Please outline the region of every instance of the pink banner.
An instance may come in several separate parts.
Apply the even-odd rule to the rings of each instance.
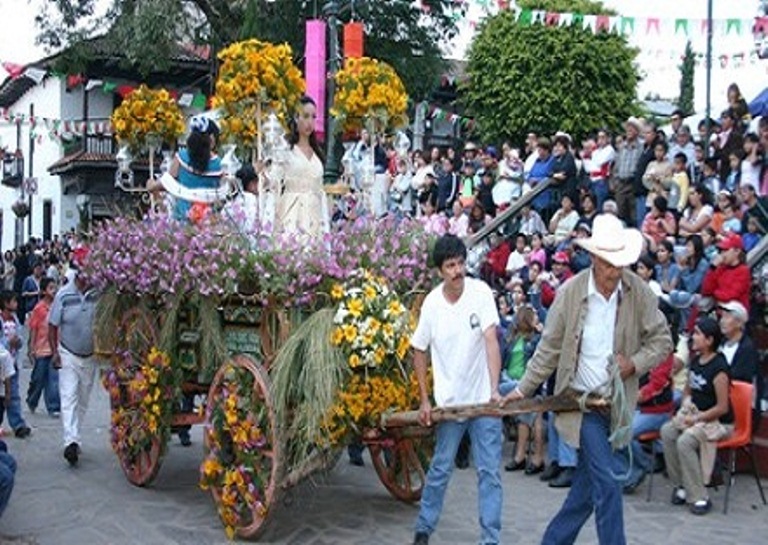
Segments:
[[[319,140],[323,141],[325,136],[325,106],[326,84],[326,26],[323,20],[307,20],[306,25],[306,43],[305,56],[306,62],[305,71],[307,95],[311,97],[317,104],[316,135]]]

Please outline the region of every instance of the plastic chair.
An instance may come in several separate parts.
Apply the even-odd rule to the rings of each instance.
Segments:
[[[642,444],[646,444],[650,443],[652,464],[649,476],[648,488],[646,496],[646,502],[651,501],[654,476],[654,470],[653,465],[655,462],[657,451],[657,442],[660,438],[660,431],[649,431],[636,437],[636,440]]]
[[[727,475],[724,506],[724,515],[728,510],[730,490],[734,479],[737,450],[742,449],[749,457],[753,473],[763,504],[766,505],[766,499],[757,470],[752,447],[752,428],[753,418],[752,403],[754,386],[749,383],[738,381],[732,381],[730,389],[730,401],[734,412],[735,422],[733,435],[717,443],[718,450],[728,450],[730,453],[727,465]]]

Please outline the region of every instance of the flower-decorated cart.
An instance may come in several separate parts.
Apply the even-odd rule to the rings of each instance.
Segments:
[[[95,328],[97,352],[110,362],[102,378],[111,400],[111,443],[128,481],[139,486],[149,485],[159,471],[171,434],[194,424],[204,424],[205,456],[200,468],[200,486],[211,491],[228,536],[256,537],[279,504],[280,495],[309,475],[334,466],[342,446],[358,440],[368,446],[374,467],[385,487],[399,500],[418,501],[430,452],[430,438],[414,427],[386,431],[378,425],[383,415],[418,407],[418,389],[406,359],[409,339],[420,297],[430,281],[427,267],[428,237],[419,224],[408,221],[349,224],[312,249],[300,235],[274,233],[270,230],[242,233],[235,222],[214,217],[194,225],[157,217],[138,220],[122,218],[96,227],[83,273],[102,291]]]

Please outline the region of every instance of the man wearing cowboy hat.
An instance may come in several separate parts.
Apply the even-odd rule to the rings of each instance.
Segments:
[[[614,364],[622,380],[628,406],[634,408],[637,400],[638,378],[663,360],[672,350],[672,341],[664,316],[658,309],[657,298],[644,281],[626,268],[639,258],[643,244],[642,235],[637,229],[625,228],[616,216],[602,214],[595,218],[591,237],[576,239],[576,243],[592,254],[592,266],[575,276],[561,287],[548,314],[542,338],[517,388],[504,399],[509,401],[531,396],[552,373],[556,371],[555,394],[562,394],[568,391],[591,392],[607,395]],[[625,545],[621,485],[611,468],[613,457],[609,436],[619,423],[611,421],[611,416],[598,412],[573,412],[558,414],[555,425],[564,441],[579,449],[577,466],[570,491],[560,511],[550,523],[541,542],[547,545],[569,544],[574,542],[582,526],[594,510],[600,545]],[[623,447],[626,441],[613,440],[615,448]]]

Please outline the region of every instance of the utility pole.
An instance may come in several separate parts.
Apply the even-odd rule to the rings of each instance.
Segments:
[[[335,77],[340,67],[340,60],[338,36],[338,21],[340,6],[338,0],[327,0],[323,7],[323,12],[327,20],[328,28],[329,53],[327,75],[326,108],[327,115],[326,140],[326,157],[324,177],[324,184],[335,184],[339,177],[339,160],[336,154],[337,141],[336,136],[336,120],[330,113],[333,104],[335,92]]]
[[[708,0],[707,23],[707,41],[706,64],[706,126],[707,142],[703,145],[705,157],[709,157],[709,140],[711,133],[711,86],[712,64],[713,10],[713,0]]]

